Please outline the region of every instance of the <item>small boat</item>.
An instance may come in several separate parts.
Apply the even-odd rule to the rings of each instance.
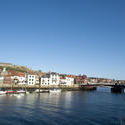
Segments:
[[[51,93],[60,93],[61,91],[61,89],[52,89],[48,91]]]
[[[7,89],[6,94],[14,94],[18,92],[12,90],[8,90]]]
[[[22,90],[17,90],[18,95],[20,93],[26,93],[26,91]]]
[[[31,92],[26,91],[26,94],[29,94]]]
[[[36,89],[35,92],[38,93],[40,92],[41,94],[42,90]]]
[[[0,91],[0,95],[6,94],[6,91]]]
[[[42,90],[36,89],[35,92],[37,93],[41,92],[39,93],[48,93],[50,91],[48,90]]]
[[[86,85],[81,84],[83,85],[80,85],[80,89],[83,90],[87,90],[85,91],[89,90],[87,91],[92,90],[96,90],[97,86],[89,84],[84,84]]]

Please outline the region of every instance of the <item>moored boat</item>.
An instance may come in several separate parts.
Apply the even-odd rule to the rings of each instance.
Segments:
[[[48,91],[51,93],[60,93],[61,91],[61,89],[52,89]]]
[[[6,91],[0,91],[0,95],[6,94]]]
[[[80,88],[82,90],[96,90],[97,87],[93,85],[81,85]]]
[[[38,93],[42,93],[42,90],[36,89],[35,92]]]
[[[6,94],[14,94],[18,92],[12,90],[8,90],[7,89]]]
[[[26,91],[22,90],[17,90],[18,95],[20,93],[26,93]]]
[[[37,93],[48,93],[50,91],[46,89],[45,91],[45,89],[43,90],[39,89],[41,90],[37,89],[34,91]]]

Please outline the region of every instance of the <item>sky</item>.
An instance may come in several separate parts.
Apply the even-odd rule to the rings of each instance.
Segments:
[[[45,72],[52,71],[61,73],[74,74],[86,74],[90,77],[100,77],[116,79],[125,79],[125,6],[125,0],[0,0],[0,62],[9,62],[14,64],[25,65],[33,69],[37,70],[41,70]]]

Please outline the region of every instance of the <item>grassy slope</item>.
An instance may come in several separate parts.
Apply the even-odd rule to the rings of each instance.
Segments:
[[[21,67],[13,67],[15,66],[11,67],[2,67],[1,65],[0,69],[3,70],[1,69],[6,68],[8,70],[20,72],[33,72],[31,69],[24,67],[19,66]]]

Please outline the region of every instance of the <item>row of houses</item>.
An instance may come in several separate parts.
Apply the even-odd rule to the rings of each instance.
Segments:
[[[88,80],[87,78],[88,83],[114,83],[116,81],[112,79],[101,78],[89,77],[88,76]]]
[[[12,83],[18,84],[35,85],[39,85],[39,84],[43,86],[56,85],[56,86],[60,85],[65,86],[72,86],[74,84],[80,84],[97,83],[112,83],[115,81],[111,79],[100,78],[88,77],[85,75],[73,75],[61,74],[53,72],[46,73],[41,75],[42,74],[31,73],[27,73],[12,71],[7,71],[5,67],[0,73],[0,84],[14,84]]]
[[[23,84],[30,85],[39,85],[39,84],[44,86],[55,85],[63,85],[70,86],[74,84],[74,78],[70,77],[72,76],[65,75],[61,75],[57,73],[53,72],[46,73],[46,74],[41,76],[39,75],[27,73],[18,72],[14,71],[8,71],[4,68],[0,73],[0,84],[11,84],[16,83],[14,84],[25,85]]]

